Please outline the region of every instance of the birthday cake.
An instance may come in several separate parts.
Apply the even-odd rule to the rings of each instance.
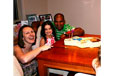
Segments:
[[[101,45],[101,40],[99,38],[95,37],[82,37],[74,36],[76,37],[68,38],[64,39],[64,45],[75,46],[82,48],[91,47],[91,48],[96,47],[100,47]]]

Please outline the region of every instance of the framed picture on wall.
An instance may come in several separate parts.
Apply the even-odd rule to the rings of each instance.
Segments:
[[[40,22],[41,21],[53,21],[52,16],[51,14],[41,14],[43,15],[39,15]]]
[[[28,14],[30,15],[26,15],[28,22],[28,23],[31,27],[32,22],[34,21],[38,21],[37,16],[36,14]]]

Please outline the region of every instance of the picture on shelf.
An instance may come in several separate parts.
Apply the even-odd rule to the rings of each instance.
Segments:
[[[38,21],[37,16],[36,14],[28,14],[30,15],[26,15],[28,22],[28,23],[31,27],[32,22],[34,21]]]
[[[53,21],[52,16],[51,14],[41,14],[43,15],[39,15],[40,22],[41,21]]]

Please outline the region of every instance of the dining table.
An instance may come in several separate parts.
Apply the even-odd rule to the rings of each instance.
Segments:
[[[61,70],[71,71],[84,73],[91,74],[96,74],[96,73],[92,66],[92,60],[98,56],[98,52],[100,48],[99,47],[89,48],[91,47],[83,48],[82,48],[75,46],[64,45],[64,39],[66,38],[64,38],[60,39],[61,40],[55,42],[53,45],[53,47],[47,50],[42,52],[35,58],[37,58],[38,66],[39,64],[38,68],[39,76],[48,76],[48,68],[60,69]],[[82,37],[97,37],[101,39],[101,35],[86,34],[83,36],[79,36]]]

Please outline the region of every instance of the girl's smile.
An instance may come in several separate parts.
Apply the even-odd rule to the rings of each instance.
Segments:
[[[51,25],[45,25],[45,32],[46,36],[51,36],[52,34],[52,30],[50,26]]]

